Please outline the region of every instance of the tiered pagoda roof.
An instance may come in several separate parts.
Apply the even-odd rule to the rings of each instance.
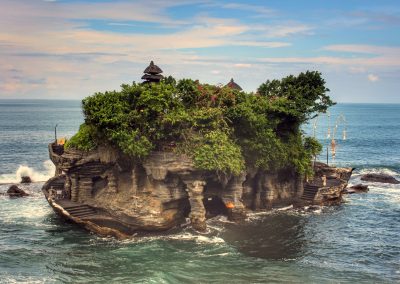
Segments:
[[[163,77],[164,76],[160,74],[163,72],[157,65],[155,65],[153,61],[151,61],[149,66],[144,70],[145,75],[142,76],[142,79],[146,81],[143,83],[154,83],[154,82],[158,83]]]

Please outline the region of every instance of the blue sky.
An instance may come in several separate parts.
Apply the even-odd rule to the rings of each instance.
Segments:
[[[333,97],[337,102],[367,102],[400,103],[400,1],[339,0],[335,1],[322,0],[238,1],[186,0],[146,1],[10,0],[0,0],[0,98],[80,99],[97,91],[118,89],[121,83],[139,82],[143,71],[151,59],[164,70],[164,74],[180,78],[188,77],[215,84],[228,82],[232,77],[247,91],[254,91],[262,82],[309,70],[318,70],[322,72]]]

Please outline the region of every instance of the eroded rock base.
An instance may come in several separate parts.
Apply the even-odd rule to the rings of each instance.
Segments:
[[[92,231],[105,235],[109,234],[121,238],[129,236],[139,231],[151,232],[169,229],[183,223],[188,217],[193,228],[200,231],[206,231],[206,218],[222,214],[234,221],[246,219],[246,212],[250,210],[266,210],[278,206],[283,206],[301,202],[304,195],[303,178],[292,169],[287,169],[275,172],[253,171],[249,170],[240,176],[223,176],[195,169],[190,158],[171,152],[154,152],[141,164],[127,158],[117,151],[109,147],[99,147],[96,151],[86,152],[71,150],[65,151],[50,144],[49,149],[51,159],[56,166],[56,176],[48,181],[42,188],[50,204],[57,212]]]

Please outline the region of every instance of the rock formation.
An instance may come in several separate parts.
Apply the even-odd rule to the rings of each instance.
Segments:
[[[29,194],[25,192],[25,191],[21,189],[17,186],[15,185],[11,185],[7,191],[6,194],[11,197],[20,197],[29,196]]]
[[[135,232],[165,230],[190,220],[192,227],[200,231],[206,230],[206,218],[222,213],[232,220],[238,221],[245,219],[247,210],[263,210],[306,203],[340,202],[343,189],[346,185],[352,169],[333,169],[326,167],[320,170],[330,179],[327,184],[321,182],[321,177],[314,178],[313,183],[306,183],[307,191],[304,190],[304,173],[311,173],[311,160],[322,148],[315,138],[302,136],[301,126],[318,112],[326,112],[334,103],[326,93],[325,81],[317,71],[303,73],[280,80],[267,81],[260,86],[256,94],[243,92],[233,80],[226,87],[203,84],[197,80],[185,79],[177,81],[171,77],[163,79],[162,70],[151,62],[144,72],[144,84],[123,84],[120,91],[97,93],[84,99],[82,103],[84,122],[77,133],[64,144],[55,142],[49,146],[50,156],[56,167],[56,176],[43,185],[43,191],[51,206],[62,215],[98,233],[119,236],[128,236]]]
[[[364,193],[369,191],[368,185],[358,184],[353,186],[352,186],[348,189],[346,193],[352,194],[353,193]]]
[[[205,222],[207,214],[214,211],[225,214],[232,220],[240,220],[245,218],[247,209],[255,210],[271,208],[276,205],[291,204],[301,196],[303,188],[302,178],[292,170],[276,172],[258,172],[229,177],[219,176],[214,173],[198,170],[193,167],[192,161],[185,156],[170,152],[154,152],[142,163],[136,163],[112,148],[100,147],[96,151],[86,152],[74,150],[67,150],[59,156],[49,145],[50,157],[56,166],[56,170],[59,178],[49,180],[44,186],[45,192],[50,192],[52,188],[62,190],[62,197],[78,203],[83,203],[101,210],[105,210],[119,220],[123,220],[130,227],[147,231],[168,229],[184,221],[185,218],[189,218],[193,227],[199,230],[206,230]]]
[[[342,197],[345,192],[348,182],[354,169],[352,168],[342,168],[330,167],[326,164],[318,162],[314,163],[314,174],[313,178],[305,183],[304,188],[304,193],[302,197],[303,200],[310,202],[310,200],[313,204],[324,205],[336,205],[342,203]]]
[[[292,169],[281,170],[276,172],[255,171],[237,176],[219,176],[215,173],[195,169],[191,160],[185,156],[170,152],[154,152],[143,162],[139,163],[129,159],[118,151],[110,147],[100,147],[94,151],[87,152],[75,150],[55,153],[51,144],[49,146],[50,157],[56,166],[56,176],[48,181],[43,187],[46,197],[55,209],[79,223],[84,223],[87,228],[101,234],[127,237],[137,231],[156,231],[169,229],[189,219],[193,228],[200,231],[206,230],[206,217],[224,213],[230,220],[236,221],[245,219],[247,210],[263,210],[275,207],[302,203],[303,189],[303,178]],[[320,204],[341,193],[345,185],[339,182],[335,186],[323,187],[317,194],[314,203]],[[321,173],[328,171],[344,179],[346,184],[349,177],[349,170],[334,170],[322,167],[321,171],[317,171],[316,181]]]
[[[380,174],[372,173],[370,174],[366,174],[361,177],[361,180],[364,181],[374,182],[385,183],[396,184],[400,184],[400,181],[389,175],[385,174]]]
[[[28,176],[22,176],[21,179],[20,183],[32,183],[32,179]]]

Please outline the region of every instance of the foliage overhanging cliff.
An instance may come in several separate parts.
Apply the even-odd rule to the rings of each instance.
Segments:
[[[327,94],[329,90],[325,86],[325,82],[320,73],[307,71],[296,76],[289,76],[280,80],[267,81],[260,86],[256,94],[239,91],[226,87],[204,84],[188,79],[183,79],[177,82],[172,77],[168,77],[158,84],[142,84],[122,85],[121,91],[98,93],[84,99],[82,103],[85,121],[81,126],[79,132],[68,141],[66,147],[88,151],[102,144],[108,144],[118,148],[125,154],[137,160],[145,159],[150,152],[171,145],[174,150],[192,157],[196,168],[237,175],[244,171],[246,167],[257,168],[268,170],[294,166],[299,173],[309,172],[311,157],[321,150],[321,146],[314,138],[303,137],[300,126],[319,112],[325,112],[333,103]]]

